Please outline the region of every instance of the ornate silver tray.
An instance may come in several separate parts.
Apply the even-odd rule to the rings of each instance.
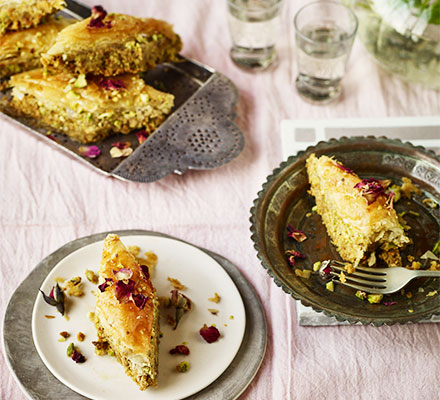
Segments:
[[[207,66],[181,56],[181,62],[164,64],[142,75],[146,82],[157,89],[172,93],[175,97],[175,104],[171,114],[157,130],[140,145],[135,133],[115,135],[97,144],[102,153],[95,159],[86,158],[79,153],[80,144],[60,133],[52,130],[48,137],[48,130],[38,125],[38,121],[27,118],[18,118],[4,106],[0,111],[5,118],[20,125],[43,140],[66,152],[103,173],[121,179],[142,182],[150,182],[158,180],[172,173],[182,174],[189,169],[211,169],[227,163],[240,154],[244,146],[244,136],[233,122],[235,115],[234,108],[238,98],[237,88],[227,77]],[[66,9],[61,12],[77,19],[87,18],[90,14],[90,8],[74,1],[68,0]],[[134,151],[130,156],[123,158],[112,158],[109,153],[113,143],[118,141],[129,141]],[[9,96],[8,91],[0,92],[0,99]]]

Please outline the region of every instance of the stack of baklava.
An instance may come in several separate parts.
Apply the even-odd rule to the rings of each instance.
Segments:
[[[0,0],[0,79],[4,79],[14,74],[40,67],[41,66],[40,57],[42,53],[47,51],[52,46],[59,31],[74,21],[73,20],[52,16],[65,6],[64,0]]]
[[[17,111],[33,118],[81,143],[87,143],[99,141],[114,133],[127,133],[136,129],[144,129],[149,133],[159,126],[170,112],[174,103],[174,95],[161,92],[145,84],[139,73],[152,69],[158,64],[175,60],[182,46],[180,38],[168,23],[159,20],[140,18],[119,14],[108,14],[100,6],[93,8],[91,17],[70,25],[62,30],[57,36],[54,44],[41,55],[42,68],[15,75],[9,81],[13,88],[11,105]]]

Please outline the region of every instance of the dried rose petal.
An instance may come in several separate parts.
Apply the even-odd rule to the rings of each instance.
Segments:
[[[144,279],[149,279],[149,276],[150,278],[149,270],[148,266],[144,265],[140,265],[140,269],[143,275]]]
[[[397,303],[396,301],[393,301],[389,302],[383,302],[382,304],[386,306],[391,306],[397,304]]]
[[[287,227],[288,234],[286,235],[289,237],[294,239],[299,242],[302,242],[307,239],[307,238],[306,234],[302,231],[295,228],[291,225],[289,224]]]
[[[105,282],[101,283],[103,284],[98,285],[98,289],[102,292],[104,292],[106,288],[111,284],[109,283],[114,281],[110,278],[105,278]]]
[[[107,14],[106,10],[101,6],[94,6],[92,9],[92,13],[91,18],[87,26],[93,28],[111,27],[111,23],[109,20],[105,25],[103,21]]]
[[[91,145],[93,146],[80,146],[78,150],[79,150],[80,154],[86,157],[91,158],[95,158],[99,156],[101,152],[101,150],[95,145]]]
[[[78,351],[74,349],[73,352],[72,357],[71,355],[72,360],[73,360],[77,363],[84,363],[86,360],[84,356]]]
[[[119,149],[125,149],[131,147],[131,143],[129,141],[123,142],[118,142],[120,141],[110,144],[113,146],[118,148]]]
[[[342,170],[349,174],[355,175],[354,171],[340,163],[336,162],[335,161],[335,165]]]
[[[287,257],[289,263],[292,267],[296,265],[295,264],[296,259],[303,259],[306,257],[301,252],[294,250],[287,250],[285,253]]]
[[[140,130],[142,131],[138,131],[136,134],[139,144],[142,144],[148,137],[148,135],[146,131],[144,130]]]
[[[113,273],[116,279],[119,280],[129,279],[132,277],[133,273],[134,272],[130,269],[122,268],[118,270],[113,270]]]
[[[363,179],[353,187],[360,190],[361,194],[366,198],[368,205],[372,204],[377,198],[379,196],[384,194],[384,189],[379,180],[373,178]]]
[[[177,346],[169,351],[169,353],[174,355],[175,354],[185,355],[186,356],[190,354],[190,352],[189,348],[185,345],[177,345]]]
[[[192,307],[192,303],[190,299],[186,296],[181,293],[177,290],[172,290],[170,299],[171,305],[175,306],[175,323],[172,329],[176,329],[179,322],[182,317],[186,312],[190,311]]]
[[[125,89],[126,87],[124,82],[120,80],[109,78],[100,78],[97,84],[107,90],[114,90]]]
[[[132,294],[132,299],[136,306],[141,310],[144,308],[149,298],[146,296],[142,294]]]
[[[200,334],[206,342],[211,343],[216,342],[220,336],[220,333],[217,328],[213,326],[209,326],[209,328],[205,323],[204,325],[200,330],[199,332]]]
[[[40,292],[42,293],[44,301],[48,304],[55,307],[61,314],[62,315],[64,315],[65,309],[64,301],[65,297],[63,290],[62,290],[58,284],[52,288],[48,297],[41,289]]]
[[[129,278],[128,283],[125,283],[121,280],[120,280],[116,282],[116,296],[119,301],[123,300],[123,299],[128,297],[133,294],[134,294],[135,282]]]

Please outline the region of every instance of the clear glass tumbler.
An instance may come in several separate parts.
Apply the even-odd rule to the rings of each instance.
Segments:
[[[250,69],[264,69],[270,66],[276,58],[276,43],[279,37],[281,25],[281,11],[283,0],[228,0],[228,19],[230,32],[233,44],[230,53],[231,58],[238,66]]]
[[[351,9],[340,3],[329,1],[319,1],[307,5],[300,9],[294,19],[297,50],[296,48],[298,70],[299,74],[296,80],[296,88],[301,97],[307,101],[317,104],[326,104],[338,98],[341,93],[341,82],[346,70],[346,66],[358,25],[357,18]]]

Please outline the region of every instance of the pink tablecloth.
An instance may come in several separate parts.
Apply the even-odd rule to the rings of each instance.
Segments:
[[[366,54],[359,42],[355,44],[344,85],[345,95],[340,102],[327,106],[312,106],[301,101],[294,90],[296,71],[292,17],[304,1],[287,1],[283,13],[283,36],[279,46],[279,65],[270,71],[254,74],[239,70],[229,59],[230,39],[228,33],[225,1],[183,0],[129,1],[102,0],[101,4],[108,10],[165,19],[172,23],[184,42],[183,54],[212,66],[235,82],[240,92],[237,123],[245,134],[246,147],[240,156],[229,164],[211,171],[191,171],[182,176],[170,176],[151,184],[124,182],[103,176],[44,143],[0,117],[0,225],[2,234],[0,244],[0,318],[14,290],[40,260],[65,243],[79,237],[107,230],[139,228],[168,233],[223,255],[236,264],[259,293],[268,319],[269,339],[266,357],[258,374],[241,398],[258,400],[277,399],[439,399],[440,359],[437,355],[440,342],[440,325],[415,325],[384,327],[344,327],[306,328],[297,326],[294,300],[279,289],[268,276],[256,257],[249,231],[249,210],[266,177],[281,161],[279,133],[280,121],[285,118],[370,117],[436,115],[440,109],[440,93],[405,83],[378,69]],[[0,399],[26,399],[5,364],[4,355],[0,353]],[[91,7],[94,1],[86,0]]]

